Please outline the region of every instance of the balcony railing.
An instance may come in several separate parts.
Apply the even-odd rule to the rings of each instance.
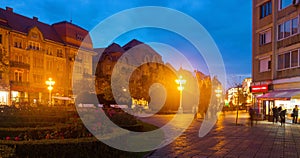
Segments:
[[[15,81],[10,81],[10,84],[13,86],[23,86],[28,87],[29,86],[29,82]]]
[[[29,70],[30,68],[30,64],[25,63],[16,61],[10,61],[10,66],[13,67],[21,68]]]

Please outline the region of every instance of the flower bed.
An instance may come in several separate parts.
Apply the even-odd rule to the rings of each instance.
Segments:
[[[123,151],[118,150],[108,146],[105,144],[99,141],[93,137],[89,138],[70,139],[60,140],[40,140],[28,142],[21,141],[23,142],[1,141],[0,139],[0,148],[4,146],[8,152],[5,152],[7,157],[20,157],[18,158],[27,157],[31,157],[35,158],[40,157],[49,158],[58,157],[62,158],[67,157],[87,157],[94,158],[101,157],[110,158],[120,157],[124,158],[137,157],[141,157],[146,154],[146,152],[142,153],[135,153]]]

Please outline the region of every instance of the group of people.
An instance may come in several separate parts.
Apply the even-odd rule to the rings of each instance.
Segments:
[[[276,106],[272,108],[273,116],[273,123],[276,122],[276,124],[279,120],[280,117],[280,122],[282,126],[283,122],[284,124],[285,122],[286,109],[282,109],[282,107],[277,108]],[[296,123],[297,123],[298,117],[298,107],[296,104],[295,106],[292,113],[293,121],[291,122]]]

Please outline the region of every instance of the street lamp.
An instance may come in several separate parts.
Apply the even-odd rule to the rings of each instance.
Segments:
[[[219,86],[215,91],[217,99],[218,98],[220,98],[222,93],[222,91]]]
[[[53,78],[49,78],[46,82],[46,84],[48,87],[47,88],[49,91],[49,106],[53,105],[52,104],[51,93],[53,89],[53,86],[55,83],[56,82],[51,79]]]
[[[222,91],[220,87],[218,87],[215,91],[215,92],[217,99],[217,108],[222,100],[221,95],[222,97]]]
[[[186,80],[182,79],[182,76],[180,76],[179,79],[176,79],[175,82],[180,85],[176,88],[180,91],[180,100],[179,113],[183,113],[182,102],[182,92],[184,88],[183,85],[184,84],[186,83]]]

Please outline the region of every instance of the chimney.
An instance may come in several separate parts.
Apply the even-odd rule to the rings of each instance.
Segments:
[[[9,7],[6,7],[6,11],[13,12],[13,8]]]
[[[33,20],[36,21],[38,21],[38,18],[34,16],[33,15]]]

